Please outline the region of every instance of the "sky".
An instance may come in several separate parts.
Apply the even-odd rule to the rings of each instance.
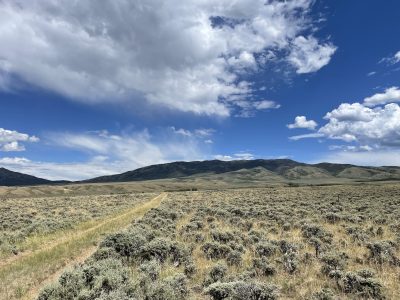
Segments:
[[[289,0],[285,1],[263,0],[139,0],[87,1],[35,0],[27,1],[1,0],[0,6],[0,167],[45,178],[77,180],[118,173],[153,164],[175,161],[207,160],[266,159],[286,158],[309,163],[328,162],[375,166],[400,164],[400,2],[396,0]]]

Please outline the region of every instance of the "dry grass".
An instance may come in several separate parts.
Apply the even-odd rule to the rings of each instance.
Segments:
[[[59,236],[59,239],[46,244],[32,252],[27,252],[16,259],[7,262],[0,266],[0,291],[1,299],[19,299],[33,294],[37,291],[36,287],[41,285],[41,283],[78,258],[82,257],[82,253],[91,253],[93,248],[105,235],[121,230],[132,222],[132,220],[142,217],[148,210],[159,205],[165,195],[161,195],[146,202],[139,201],[137,205],[121,213],[101,219],[91,223],[91,228],[86,224],[79,226],[74,230],[68,234]],[[133,194],[128,197],[134,197]]]
[[[124,231],[107,237],[98,250],[85,264],[69,271],[68,276],[79,279],[75,282],[60,281],[42,292],[42,300],[76,298],[82,295],[101,295],[113,300],[126,298],[141,299],[293,299],[400,299],[400,184],[377,184],[309,187],[274,187],[262,189],[245,189],[170,193],[158,208],[147,211],[139,222],[135,222]],[[81,278],[89,268],[98,270],[93,280],[97,282],[114,282],[113,287],[89,284]],[[219,289],[226,289],[223,295],[214,292]],[[334,295],[330,298],[326,289]]]
[[[25,198],[8,198],[0,200],[0,263],[8,258],[14,259],[15,254],[20,254],[24,252],[31,252],[45,244],[49,244],[53,241],[58,241],[61,236],[73,234],[77,231],[81,232],[96,225],[104,217],[118,214],[147,199],[151,198],[154,194],[126,194],[124,195],[105,195],[65,197],[67,196],[53,197]]]

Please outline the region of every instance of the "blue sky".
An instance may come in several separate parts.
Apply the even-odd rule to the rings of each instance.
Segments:
[[[157,0],[97,2],[90,0],[78,3],[55,1],[1,1],[0,6],[0,165],[10,169],[52,179],[81,179],[125,171],[151,164],[179,160],[275,158],[287,158],[310,163],[325,161],[366,165],[400,165],[400,28],[398,24],[400,5],[399,1],[312,1],[308,0],[276,1],[246,0],[196,1]]]

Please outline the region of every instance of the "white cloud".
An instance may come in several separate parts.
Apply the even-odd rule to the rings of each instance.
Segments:
[[[37,137],[11,130],[7,130],[3,128],[0,128],[0,151],[8,152],[17,151],[24,151],[25,149],[24,145],[20,144],[22,142],[38,142],[39,140]]]
[[[400,91],[396,88],[391,88],[386,90],[384,94],[377,94],[364,99],[364,104],[358,103],[343,103],[337,108],[326,114],[324,118],[328,122],[315,133],[290,137],[291,140],[299,140],[305,138],[323,138],[337,140],[341,140],[348,143],[354,144],[342,149],[351,150],[371,150],[400,147],[400,106],[396,103],[390,103],[383,106],[375,106],[378,104],[383,104],[397,100],[397,95]]]
[[[215,132],[215,130],[211,128],[203,128],[199,129],[196,129],[195,131],[195,135],[201,137],[207,137],[212,136]]]
[[[268,100],[263,100],[261,101],[256,101],[252,103],[254,108],[257,110],[258,110],[277,109],[281,107],[281,105],[276,103],[276,102]]]
[[[260,64],[268,63],[278,53],[290,53],[290,61],[296,68],[298,73],[314,72],[328,63],[336,48],[330,44],[320,44],[313,36],[303,37],[304,32],[312,30],[309,13],[313,0],[268,1],[262,0],[219,0],[192,0],[180,1],[176,0],[98,1],[42,1],[38,0],[20,1],[5,0],[0,2],[0,39],[2,43],[0,50],[0,88],[12,88],[14,83],[9,80],[16,77],[29,84],[64,95],[69,98],[90,103],[107,102],[133,102],[142,101],[180,111],[208,115],[229,116],[232,110],[241,108],[237,101],[252,101],[252,87],[240,81],[242,72],[255,72]]]
[[[295,141],[308,138],[317,138],[324,137],[324,135],[320,133],[312,133],[308,134],[305,134],[293,136],[289,137],[290,140],[294,140]]]
[[[190,131],[182,128],[176,129],[176,128],[172,126],[171,129],[174,133],[180,135],[189,137],[193,136],[193,133]]]
[[[18,141],[12,141],[14,142],[7,143],[1,146],[0,147],[0,151],[9,152],[13,152],[24,151],[26,150],[24,146],[19,144]]]
[[[394,59],[396,63],[400,62],[400,51],[399,51],[394,55]]]
[[[396,149],[380,149],[382,150],[366,151],[341,151],[329,153],[323,156],[312,162],[313,163],[325,162],[338,163],[359,165],[368,166],[400,166],[400,150]]]
[[[371,109],[359,103],[351,103],[353,104],[346,103],[342,103],[339,107],[330,112],[325,115],[324,119],[330,120],[343,121],[365,121],[363,122],[371,121],[375,116],[375,112]]]
[[[255,101],[251,102],[245,101],[237,101],[236,103],[241,109],[239,113],[235,116],[246,118],[254,116],[255,112],[258,111],[263,111],[271,109],[278,109],[282,106],[281,105],[273,101],[267,100],[263,100],[259,101]]]
[[[211,136],[215,133],[215,130],[211,128],[201,128],[193,130],[192,131],[187,129],[179,128],[178,129],[173,126],[170,127],[170,128],[173,133],[185,137],[189,137],[198,138],[202,139],[207,138]]]
[[[353,151],[351,152],[360,151],[373,151],[374,149],[373,147],[366,145],[362,146],[358,146],[350,145],[352,146],[346,145],[330,145],[329,148],[329,150],[335,151],[333,150]]]
[[[0,165],[10,169],[48,179],[63,179],[74,180],[87,179],[93,177],[118,173],[149,165],[174,161],[181,161],[202,160],[208,157],[205,151],[202,147],[207,147],[203,142],[195,137],[180,139],[176,134],[168,135],[163,139],[156,139],[146,130],[127,134],[113,135],[105,131],[81,133],[56,133],[48,136],[47,141],[49,145],[57,146],[71,149],[88,154],[89,159],[83,162],[61,163],[38,161],[32,161],[28,159],[19,157],[9,157],[0,159]]]
[[[30,161],[31,160],[21,157],[12,157],[14,158],[8,157],[2,157],[1,159],[0,157],[0,162],[1,164],[12,165],[21,165],[25,163],[29,163]]]
[[[87,152],[94,155],[108,156],[110,161],[120,161],[124,164],[125,168],[135,168],[157,163],[161,163],[173,160],[185,160],[197,158],[202,156],[196,137],[182,140],[170,135],[161,140],[155,138],[146,130],[128,134],[115,135],[90,133],[72,134],[68,133],[64,134],[55,134],[49,137],[53,143],[57,145]]]
[[[236,153],[232,155],[224,155],[218,154],[220,155],[214,155],[214,159],[220,160],[223,161],[242,160],[251,160],[255,158],[253,154],[252,153],[244,152],[239,152],[241,153]]]
[[[295,67],[298,74],[311,73],[317,71],[329,63],[331,59],[337,48],[329,43],[323,44],[319,44],[318,40],[311,36],[307,37],[299,36],[293,40],[293,47],[289,56],[288,61]]]
[[[392,56],[382,58],[379,62],[380,63],[385,63],[389,65],[393,65],[400,62],[400,51],[398,51]]]
[[[300,128],[312,130],[315,130],[318,124],[313,120],[306,120],[308,119],[304,116],[297,116],[293,124],[289,124],[286,126],[290,129]]]
[[[230,161],[235,159],[231,156],[229,155],[225,155],[217,154],[219,155],[215,155],[214,158],[214,159],[224,161]]]
[[[109,175],[115,173],[121,165],[108,163],[106,164],[93,160],[87,162],[77,163],[58,163],[34,161],[21,157],[5,157],[0,159],[0,164],[1,166],[18,172],[52,180],[73,180],[86,179],[104,175]]]
[[[242,153],[238,153],[234,154],[234,157],[238,159],[245,160],[250,160],[254,159],[254,155],[251,153],[244,152]]]
[[[383,93],[378,93],[364,99],[364,105],[371,107],[378,105],[394,102],[400,102],[400,88],[398,87],[391,87],[386,89]]]
[[[394,103],[388,104],[383,107],[377,107],[373,109],[365,107],[358,103],[352,104],[342,104],[338,109],[328,113],[326,117],[329,121],[326,125],[320,128],[319,133],[321,133],[326,137],[332,139],[339,139],[348,142],[355,141],[364,145],[378,144],[384,146],[400,146],[400,106]]]

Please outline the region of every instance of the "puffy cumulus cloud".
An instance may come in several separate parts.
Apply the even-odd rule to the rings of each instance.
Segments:
[[[24,151],[25,149],[24,145],[20,143],[23,142],[37,142],[40,140],[35,136],[31,136],[27,134],[11,130],[7,130],[3,128],[0,128],[0,151],[8,152],[17,151]]]
[[[36,161],[32,161],[28,159],[19,157],[9,157],[0,159],[0,165],[7,168],[21,172],[49,179],[56,179],[79,180],[98,176],[118,173],[153,164],[164,163],[174,161],[179,161],[202,160],[208,157],[206,153],[207,149],[201,147],[207,147],[202,140],[192,137],[183,139],[179,138],[179,134],[171,133],[167,129],[165,138],[156,138],[150,134],[146,129],[142,131],[124,134],[111,134],[107,131],[103,131],[79,133],[56,133],[52,134],[47,137],[47,144],[84,153],[89,157],[86,161],[81,162],[63,163]]]
[[[320,44],[317,39],[311,36],[307,37],[299,36],[294,39],[292,43],[293,47],[288,58],[289,62],[295,67],[298,74],[311,73],[317,71],[329,63],[333,54],[334,54],[337,48],[330,43]]]
[[[0,149],[2,151],[6,152],[10,152],[25,151],[26,150],[24,146],[20,144],[16,141],[12,141],[14,142],[7,143],[1,146]]]
[[[268,1],[262,0],[208,0],[164,1],[160,0],[70,1],[42,1],[38,0],[24,1],[2,0],[0,6],[0,85],[3,89],[12,86],[11,78],[18,78],[29,84],[64,95],[69,98],[91,103],[106,102],[142,101],[180,111],[208,115],[229,116],[234,109],[240,109],[242,101],[252,101],[252,87],[240,79],[243,72],[253,72],[274,58],[279,53],[290,53],[289,62],[294,65],[298,73],[314,72],[328,63],[335,47],[330,44],[321,44],[312,36],[303,37],[304,32],[311,31],[310,10],[313,0]]]
[[[312,130],[316,130],[314,129],[319,125],[313,120],[306,120],[308,119],[304,116],[297,116],[293,124],[289,124],[286,126],[290,129],[300,128]]]
[[[386,89],[383,93],[378,93],[364,99],[364,105],[371,107],[392,102],[400,102],[400,88],[398,87],[391,87]]]
[[[329,122],[321,127],[317,133],[294,136],[290,137],[291,140],[298,140],[306,138],[323,138],[339,140],[347,142],[355,142],[362,145],[366,145],[395,146],[400,146],[400,109],[399,105],[392,103],[382,107],[371,108],[365,107],[361,104],[357,103],[350,104],[344,103],[334,110],[328,113],[325,117]]]
[[[318,129],[316,133],[289,137],[293,140],[298,140],[306,138],[322,138],[339,140],[356,145],[352,148],[342,148],[348,150],[355,150],[360,151],[399,147],[400,145],[400,106],[396,103],[398,90],[397,88],[391,88],[386,90],[384,94],[376,94],[370,97],[365,98],[364,103],[342,103],[335,109],[325,115],[324,119],[328,122]],[[386,104],[383,106],[377,106],[377,104]],[[393,102],[388,104],[386,102]]]
[[[375,113],[372,109],[368,108],[363,105],[359,103],[351,103],[353,104],[346,103],[342,103],[339,107],[330,112],[328,112],[324,118],[328,120],[339,121],[362,121],[366,122],[370,121],[375,117]]]
[[[327,114],[326,118],[329,122],[318,130],[326,137],[332,139],[337,139],[349,142],[355,141],[364,145],[378,144],[384,146],[400,146],[400,106],[394,103],[388,104],[383,107],[370,108],[364,107],[361,104],[355,103],[351,105],[346,105],[342,104],[339,109]],[[353,113],[359,112],[359,118]]]

